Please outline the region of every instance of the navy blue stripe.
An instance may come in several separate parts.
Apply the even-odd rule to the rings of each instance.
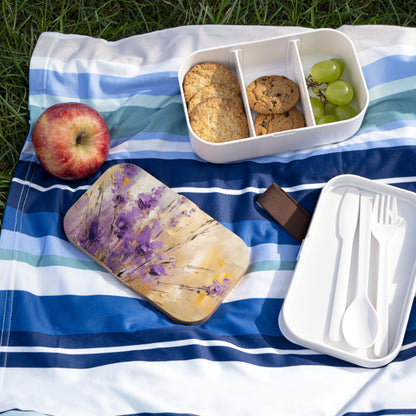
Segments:
[[[20,218],[22,213],[11,207],[6,207],[4,216],[2,226],[5,229],[24,233],[32,237],[44,237],[48,235],[60,238],[61,239],[66,239],[65,233],[63,227],[63,215],[54,212],[38,213],[29,214],[24,212],[24,219]]]
[[[374,416],[391,415],[395,416],[400,415],[415,415],[416,413],[416,408],[408,408],[404,409],[396,408],[390,408],[388,409],[384,409],[375,411],[367,412],[359,411],[361,412],[350,412],[344,413],[344,416]]]
[[[163,346],[159,348],[143,349],[103,353],[82,354],[35,352],[8,352],[6,366],[20,368],[90,368],[123,362],[140,361],[153,362],[184,361],[196,359],[203,359],[218,362],[242,362],[264,367],[280,367],[320,365],[326,365],[340,367],[356,367],[356,365],[326,355],[311,353],[295,354],[297,353],[281,354],[269,352],[251,353],[226,346],[205,346],[193,344],[184,346],[170,347]],[[400,353],[395,362],[403,361],[414,357],[416,353],[416,348],[411,348]]]
[[[140,361],[153,362],[184,361],[196,359],[202,359],[219,362],[237,361],[263,367],[282,367],[312,365],[328,365],[346,367],[351,367],[351,364],[342,361],[328,356],[315,354],[305,355],[263,353],[251,354],[227,347],[190,345],[180,347],[164,348],[153,348],[149,350],[136,350],[110,353],[88,354],[78,354],[74,355],[68,354],[39,352],[35,353],[25,352],[8,352],[6,367],[33,368],[73,368],[80,369],[91,368],[123,362]]]
[[[303,348],[294,344],[281,335],[250,334],[236,335],[231,336],[221,335],[211,332],[201,326],[183,326],[177,325],[172,327],[156,328],[127,332],[61,335],[30,332],[10,332],[9,335],[8,345],[12,347],[35,347],[66,348],[70,349],[116,347],[138,345],[145,345],[160,342],[170,342],[191,339],[203,341],[223,341],[235,346],[248,349],[259,348],[276,348],[282,350],[295,350]]]
[[[159,413],[150,413],[146,412],[144,413],[139,413],[120,415],[121,416],[200,416],[200,415],[188,413],[165,413],[167,412]]]
[[[148,172],[163,183],[173,188],[190,187],[217,187],[225,189],[237,190],[249,187],[265,189],[274,181],[284,188],[303,183],[323,183],[340,174],[350,173],[375,179],[394,177],[415,176],[414,167],[416,163],[416,147],[404,146],[390,149],[369,149],[311,157],[305,160],[297,160],[286,164],[280,163],[260,164],[253,162],[240,163],[216,166],[192,160],[169,160],[159,161],[152,159],[129,160]],[[257,195],[253,193],[238,195],[227,195],[216,193],[206,194],[202,192],[186,195],[211,216],[222,222],[228,222],[259,218],[253,198]],[[49,191],[39,198],[39,192],[32,188],[25,200],[25,212],[48,211],[58,211],[64,213],[85,191],[67,192],[57,189]],[[124,161],[107,161],[97,174],[85,181],[67,182],[53,178],[37,164],[35,168],[32,181],[47,188],[55,184],[63,184],[74,188],[84,185],[91,185],[107,168]],[[308,209],[314,210],[319,190],[307,190],[296,193],[295,198]],[[9,198],[8,205],[15,208],[23,201],[19,194],[23,186],[13,181]],[[35,167],[27,162],[20,162],[16,172],[16,177],[23,180],[27,177],[26,169]],[[407,189],[416,189],[414,185],[406,184]],[[233,199],[238,206],[229,206]]]
[[[151,413],[145,412],[147,413],[139,413],[124,415],[119,415],[122,416],[200,416],[200,415],[188,413],[165,413],[167,412],[159,413]]]
[[[327,365],[341,367],[356,367],[356,365],[325,355],[317,354],[300,354],[292,353],[288,354],[266,353],[250,353],[225,346],[204,346],[193,344],[189,345],[168,348],[164,346],[159,348],[143,349],[106,353],[80,354],[72,354],[37,352],[7,352],[7,367],[31,368],[38,367],[49,368],[53,367],[64,368],[89,368],[124,362],[136,361],[159,362],[199,359],[203,359],[218,362],[225,362],[229,361],[242,362],[264,367],[281,367],[315,365]],[[400,353],[395,361],[404,361],[415,356],[416,348],[411,348]]]
[[[251,220],[256,221],[264,220],[267,214],[257,202],[258,194],[253,192],[247,192],[240,195],[233,195],[214,192],[210,193],[188,192],[179,192],[188,198],[210,215],[223,222],[228,223]],[[65,216],[66,211],[80,198],[86,189],[81,189],[75,192],[66,192],[56,188],[46,191],[48,192],[40,191],[35,188],[31,188],[24,206],[24,210],[25,214],[43,213],[58,213]],[[21,202],[20,193],[26,189],[26,185],[14,181],[8,204],[10,208],[17,208]],[[297,192],[295,196],[304,206],[308,200],[308,206],[313,206],[319,194],[320,189]]]
[[[284,164],[280,163],[260,164],[249,162],[217,166],[189,160],[159,162],[154,159],[133,160],[132,161],[169,186],[173,187],[192,186],[216,186],[231,189],[239,189],[251,186],[264,189],[273,181],[284,187],[300,183],[316,183],[325,182],[339,174],[351,173],[376,179],[413,176],[416,163],[416,148],[412,146],[405,146],[392,149],[377,149],[339,153],[313,157]],[[62,220],[66,212],[84,191],[72,192],[51,191],[44,193],[39,199],[39,192],[32,188],[13,182],[10,190],[8,203],[3,220],[3,227],[13,230],[15,226],[16,214],[13,208],[24,209],[25,221],[18,222],[17,227],[29,235],[37,237],[51,234],[65,239],[62,227]],[[265,221],[279,231],[279,242],[295,243],[271,219],[256,203],[256,195],[252,193],[233,196],[216,193],[208,194],[190,193],[186,195],[203,210],[220,222],[230,224],[245,220]],[[16,171],[17,178],[25,179],[33,176],[33,182],[42,184],[46,187],[59,183],[74,187],[92,183],[107,168],[117,163],[108,161],[97,174],[86,181],[71,183],[52,178],[38,165],[21,162]],[[310,213],[314,210],[320,189],[297,192],[293,195]],[[29,221],[27,213],[40,211],[47,212],[56,211],[52,216],[42,215],[45,222]],[[416,191],[416,184],[412,182],[396,185],[412,191]],[[254,235],[246,242],[250,245],[259,244],[259,236]],[[29,176],[25,170],[29,168]],[[270,237],[275,238],[274,232]],[[17,219],[21,218],[18,212]]]
[[[96,175],[84,181],[67,182],[49,176],[38,164],[33,174],[32,182],[46,188],[55,184],[62,184],[75,188],[81,185],[91,184],[107,169],[116,164],[125,162],[134,163],[168,186],[175,188],[182,187],[218,187],[228,189],[241,189],[251,186],[259,188],[266,188],[273,181],[284,187],[289,187],[301,184],[320,184],[340,174],[351,173],[376,179],[393,177],[414,176],[414,169],[416,158],[416,146],[399,146],[391,148],[368,149],[319,155],[300,160],[296,160],[286,163],[277,162],[264,164],[249,161],[231,164],[217,165],[195,160],[184,159],[176,160],[138,159],[107,161]],[[27,180],[27,170],[30,163],[21,161],[16,171],[16,177],[22,180]]]

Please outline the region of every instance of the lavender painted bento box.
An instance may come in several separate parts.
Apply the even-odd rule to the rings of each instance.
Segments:
[[[249,263],[249,250],[243,240],[204,212],[190,200],[174,191],[135,164],[123,163],[109,168],[75,203],[67,212],[64,219],[64,230],[70,242],[119,280],[173,320],[183,324],[198,324],[209,318],[245,273]]]
[[[215,163],[223,163],[300,150],[339,142],[353,136],[361,126],[369,101],[369,94],[354,45],[350,38],[338,30],[330,29],[316,29],[295,34],[276,37],[265,40],[242,43],[196,51],[185,59],[179,68],[178,77],[184,110],[191,144],[194,150],[202,159]],[[241,96],[248,122],[249,138],[220,143],[211,143],[200,138],[192,131],[183,88],[183,81],[186,74],[194,65],[208,61],[223,64],[233,72],[240,84]],[[254,126],[255,113],[249,108],[246,88],[254,79],[265,75],[284,75],[297,83],[300,90],[300,100],[296,106],[304,116],[306,125],[305,127],[256,137]],[[309,75],[313,63],[332,58],[340,58],[346,63],[342,78],[353,86],[355,94],[351,106],[357,111],[357,115],[350,119],[317,126],[314,119],[305,78]]]

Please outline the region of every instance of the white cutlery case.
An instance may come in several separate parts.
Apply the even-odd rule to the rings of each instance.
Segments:
[[[380,367],[392,361],[400,352],[415,294],[416,236],[416,194],[401,188],[353,175],[339,175],[328,182],[322,190],[305,238],[299,253],[296,268],[279,316],[279,326],[284,336],[294,343],[331,356],[365,367]],[[335,342],[329,338],[329,330],[332,313],[338,305],[334,305],[334,300],[340,256],[343,248],[339,233],[340,209],[345,193],[351,188],[358,190],[359,194],[374,201],[377,194],[388,195],[396,199],[398,219],[396,225],[397,229],[390,243],[388,252],[386,280],[386,300],[388,309],[388,350],[383,356],[375,354],[374,345],[366,348],[355,348],[350,346],[342,335],[340,340]],[[369,254],[369,274],[368,295],[376,310],[379,246],[377,240],[371,235]],[[359,224],[354,234],[348,286],[345,296],[345,309],[353,301],[358,273],[359,241]],[[371,221],[371,218],[363,218],[358,215],[358,221]]]

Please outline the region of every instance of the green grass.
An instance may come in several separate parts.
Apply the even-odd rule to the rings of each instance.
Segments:
[[[28,129],[28,74],[30,57],[40,34],[45,31],[54,31],[87,35],[113,41],[129,36],[185,25],[200,25],[204,24],[298,26],[315,28],[324,27],[336,28],[342,25],[379,24],[407,26],[415,26],[413,18],[415,10],[412,1],[375,0],[311,1],[298,0],[286,1],[256,0],[247,1],[237,0],[149,0],[141,1],[123,0],[117,1],[75,0],[2,0],[0,34],[0,69],[1,73],[0,92],[0,228],[10,184]]]

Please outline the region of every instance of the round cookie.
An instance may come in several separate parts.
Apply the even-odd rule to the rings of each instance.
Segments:
[[[210,84],[219,84],[227,86],[237,94],[239,94],[240,90],[237,80],[232,72],[228,68],[221,64],[209,62],[205,62],[193,66],[186,74],[183,81],[183,85],[185,100],[188,103],[199,90]]]
[[[246,90],[249,104],[251,109],[261,114],[281,114],[293,108],[299,100],[300,95],[298,86],[295,82],[282,75],[271,75],[269,76],[263,76],[253,81],[247,86]]]
[[[244,138],[248,137],[248,126],[245,114],[239,105],[230,100],[217,97],[212,97],[195,106],[190,115],[190,121],[191,127],[195,134],[202,139],[211,142],[220,143]]]
[[[282,114],[268,114],[270,115],[258,114],[254,122],[255,132],[257,136],[293,129],[300,128],[305,126],[305,121],[303,116],[299,110],[295,107],[286,112]]]
[[[238,95],[230,88],[224,85],[220,84],[211,84],[198,91],[188,103],[188,112],[191,113],[194,107],[201,102],[209,98],[216,97],[229,99],[234,101],[238,104],[243,108],[242,102]]]

